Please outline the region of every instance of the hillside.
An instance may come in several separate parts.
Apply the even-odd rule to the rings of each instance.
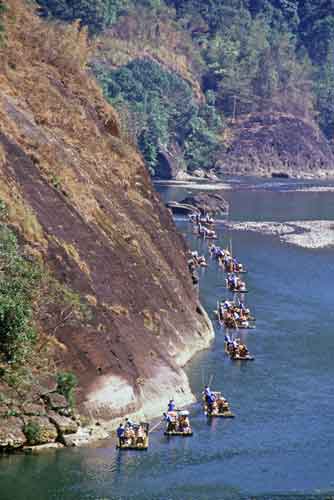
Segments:
[[[97,49],[91,60],[91,66],[99,80],[106,96],[118,110],[129,142],[137,144],[152,175],[162,178],[182,177],[199,169],[206,171],[216,168],[223,173],[267,175],[279,170],[294,176],[332,176],[334,162],[333,151],[333,41],[334,12],[332,4],[324,0],[301,2],[297,0],[266,0],[262,2],[245,0],[224,0],[203,3],[196,0],[102,0],[98,2],[39,0],[44,15],[59,17],[64,20],[80,18],[89,28],[92,36],[98,35]],[[257,137],[250,136],[250,123],[266,130]],[[293,130],[292,136],[286,133],[285,118],[288,114],[290,122],[288,128]]]
[[[208,345],[213,335],[211,324],[201,306],[187,270],[186,247],[173,222],[154,190],[142,160],[135,149],[123,141],[116,112],[105,101],[97,84],[86,72],[86,62],[92,50],[85,31],[78,30],[78,26],[56,26],[37,18],[30,4],[16,0],[10,0],[5,18],[6,42],[0,49],[2,69],[0,76],[0,162],[1,173],[0,199],[7,206],[8,218],[5,226],[17,237],[22,262],[37,262],[46,277],[36,298],[36,284],[30,284],[33,301],[33,324],[39,334],[24,366],[13,361],[11,353],[1,358],[1,393],[7,393],[11,384],[20,395],[29,393],[40,378],[55,377],[61,371],[73,372],[79,379],[77,399],[81,411],[105,418],[141,411],[150,416],[160,414],[167,398],[173,394],[178,401],[189,402],[192,397],[183,366],[196,351]],[[23,367],[27,376],[13,378]]]

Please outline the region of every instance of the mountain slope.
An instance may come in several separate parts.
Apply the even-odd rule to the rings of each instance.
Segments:
[[[0,196],[10,207],[10,222],[34,253],[40,256],[57,279],[79,293],[89,311],[84,320],[60,324],[54,333],[57,340],[56,360],[60,366],[77,374],[80,382],[78,400],[82,408],[106,418],[140,410],[152,415],[162,411],[161,401],[173,393],[179,401],[191,401],[192,395],[182,367],[195,351],[208,345],[213,335],[211,325],[200,305],[187,270],[185,245],[175,228],[169,213],[162,205],[152,186],[144,165],[136,150],[125,143],[121,137],[116,113],[104,100],[97,85],[87,74],[85,68],[90,49],[85,33],[76,26],[52,26],[37,18],[25,3],[11,0],[6,18],[7,44],[0,51],[4,70],[0,76],[0,146],[2,151]],[[41,330],[47,338],[47,320],[39,318]],[[18,217],[23,212],[30,217]]]

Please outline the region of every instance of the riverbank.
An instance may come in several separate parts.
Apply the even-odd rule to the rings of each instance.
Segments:
[[[31,393],[21,397],[13,396],[13,390],[3,387],[2,398],[0,402],[0,450],[6,453],[21,452],[36,454],[65,447],[76,447],[87,446],[109,438],[118,425],[127,417],[135,421],[149,421],[162,416],[169,399],[173,398],[180,408],[192,404],[196,399],[191,389],[188,378],[184,369],[188,362],[199,352],[209,347],[215,336],[213,326],[208,315],[201,305],[197,305],[201,320],[193,324],[197,334],[180,330],[173,333],[179,337],[179,343],[173,343],[170,338],[165,348],[165,357],[171,361],[163,363],[162,358],[150,360],[150,372],[152,376],[148,378],[138,378],[135,387],[124,378],[113,375],[101,376],[98,383],[93,384],[79,415],[78,410],[73,410],[65,397],[57,392],[57,388],[52,379],[50,390],[36,383]]]
[[[241,231],[256,232],[267,235],[277,236],[281,241],[305,248],[312,249],[319,249],[334,246],[334,225],[333,221],[317,220],[315,221],[297,221],[280,223],[278,222],[244,222],[240,223],[226,222],[225,226],[229,229],[235,231]]]

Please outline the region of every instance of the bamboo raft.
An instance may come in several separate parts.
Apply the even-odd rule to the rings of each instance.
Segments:
[[[117,442],[116,449],[121,450],[147,450],[149,446],[149,423],[145,422],[141,422],[140,425],[144,431],[144,436],[140,437],[135,435],[132,439],[130,438],[126,441],[121,444],[120,442]],[[135,424],[134,429],[138,429],[139,425]]]
[[[225,418],[235,418],[235,416],[231,411],[228,411],[224,412],[220,412],[212,414],[207,412],[206,414],[208,418],[214,418],[218,417]]]
[[[208,405],[205,399],[205,396],[203,396],[203,407],[204,415],[205,415],[209,418],[235,418],[235,416],[231,411],[229,408],[229,404],[227,400],[226,401],[224,397],[225,403],[224,402],[222,406],[223,406],[222,411],[212,412],[208,411]],[[218,400],[222,398],[222,396],[221,392],[216,391],[212,391],[212,393],[216,398]],[[226,409],[224,409],[224,404],[226,407]]]
[[[174,436],[189,437],[193,435],[193,432],[188,418],[189,412],[186,410],[182,410],[176,409],[172,412],[168,412],[168,415],[173,416],[174,420],[171,422],[169,422],[164,432],[164,436]],[[187,425],[181,425],[185,417],[187,420]]]
[[[242,274],[246,274],[249,272],[246,270],[236,270],[230,271],[232,270],[227,270],[225,266],[223,269],[223,272],[227,273]]]
[[[230,353],[230,359],[233,361],[253,361],[255,358],[249,354],[245,356],[235,355],[231,355]]]
[[[193,432],[192,430],[184,432],[182,431],[169,431],[165,430],[164,433],[165,436],[177,436],[188,437],[193,436]]]
[[[214,315],[216,320],[222,325],[227,329],[233,329],[240,330],[238,329],[251,330],[256,329],[256,326],[254,325],[244,325],[236,323],[237,324],[227,324],[223,319],[219,318],[218,312],[216,311],[214,311]],[[256,321],[255,319],[251,318],[250,318],[246,321]]]
[[[240,330],[238,329],[245,330],[251,330],[256,329],[256,326],[254,325],[247,325],[249,326],[242,325],[232,326],[228,326],[223,323],[225,328],[230,329],[235,329]]]
[[[147,450],[149,444],[147,439],[147,443],[146,445],[134,444],[127,444],[125,443],[121,445],[118,442],[116,445],[116,449],[123,450]]]

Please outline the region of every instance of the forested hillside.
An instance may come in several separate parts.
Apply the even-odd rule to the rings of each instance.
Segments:
[[[308,163],[311,170],[313,166],[330,168],[332,159],[330,148],[334,131],[334,8],[332,0],[209,0],[205,2],[198,0],[81,0],[39,0],[42,15],[55,16],[67,21],[81,19],[82,24],[87,24],[92,35],[101,34],[92,66],[104,89],[106,95],[119,110],[129,139],[138,144],[151,171],[159,173],[159,169],[164,162],[177,163],[177,169],[192,171],[199,167],[210,168],[218,164],[227,165],[231,156],[248,160],[255,155],[253,165],[266,161],[264,153],[277,159],[278,167],[291,166],[297,156],[296,167]],[[299,123],[292,123],[292,140],[299,143],[299,147],[290,150],[284,132],[286,117],[296,119]],[[273,132],[267,137],[268,122]]]

